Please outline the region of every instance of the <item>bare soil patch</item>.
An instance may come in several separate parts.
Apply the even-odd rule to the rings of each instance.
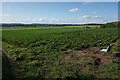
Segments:
[[[89,72],[89,70],[91,67],[92,66],[93,66],[98,69],[100,69],[104,67],[104,65],[107,65],[111,63],[111,56],[110,58],[109,53],[101,52],[100,53],[100,48],[98,47],[92,47],[82,50],[77,50],[67,49],[67,51],[72,51],[72,53],[70,54],[64,54],[62,57],[62,62],[71,63],[81,64],[85,66],[80,67],[82,68],[80,69],[84,72]]]

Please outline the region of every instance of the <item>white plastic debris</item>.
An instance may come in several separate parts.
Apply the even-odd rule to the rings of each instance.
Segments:
[[[106,48],[108,49],[105,49],[99,50],[103,52],[108,52],[109,48],[113,45],[111,44]]]
[[[107,49],[103,49],[99,51],[106,52],[107,52]]]

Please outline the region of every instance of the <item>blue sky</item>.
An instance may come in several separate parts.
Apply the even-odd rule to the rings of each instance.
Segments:
[[[118,3],[116,2],[3,2],[2,7],[2,18],[3,18],[2,22],[7,23],[104,23],[108,22],[117,21],[118,13]]]

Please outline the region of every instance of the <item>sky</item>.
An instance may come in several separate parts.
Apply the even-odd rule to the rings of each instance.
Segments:
[[[63,23],[61,24],[66,23],[80,24],[89,23],[104,23],[116,21],[118,20],[118,3],[116,2],[3,2],[2,5],[2,14],[0,14],[2,17],[2,21],[0,21],[0,22],[5,23]]]
[[[119,0],[0,0],[0,2],[119,2]]]

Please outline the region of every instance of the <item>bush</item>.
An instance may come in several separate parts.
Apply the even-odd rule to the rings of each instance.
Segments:
[[[50,75],[51,78],[60,78],[61,74],[57,71],[53,71],[55,72],[51,72]]]
[[[99,27],[103,28],[118,28],[118,26],[119,22],[112,22],[110,23],[104,24]]]

